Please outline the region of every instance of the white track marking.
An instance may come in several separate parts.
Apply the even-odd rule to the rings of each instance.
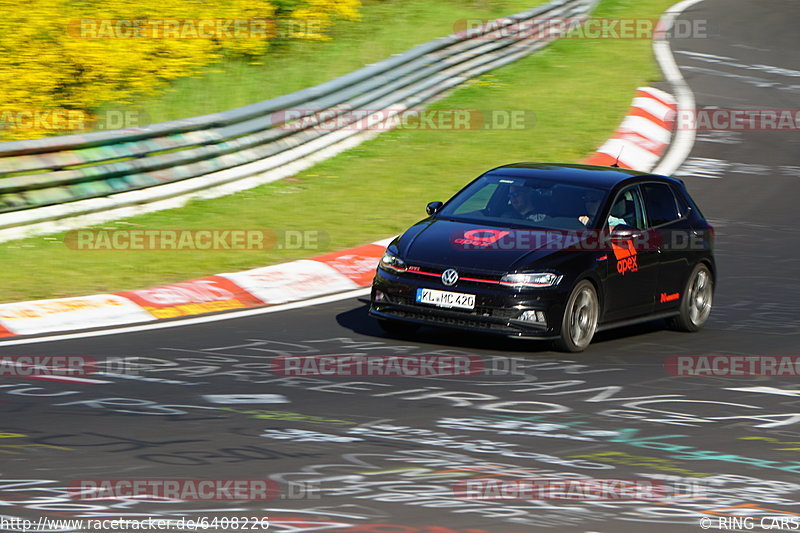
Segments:
[[[40,376],[27,376],[26,379],[38,379],[42,380],[74,383],[83,384],[101,384],[114,383],[113,381],[101,380],[68,376],[39,375]]]
[[[737,391],[755,393],[771,394],[778,395],[787,396],[800,397],[800,390],[790,389],[782,389],[773,387],[761,386],[756,387],[725,388],[725,390]]]
[[[264,404],[291,403],[285,396],[278,394],[226,394],[222,395],[218,394],[216,395],[204,395],[203,399],[211,403],[220,404]]]
[[[653,45],[655,56],[666,78],[673,86],[678,108],[675,136],[664,157],[652,172],[652,173],[669,175],[676,171],[689,155],[694,145],[695,133],[692,128],[682,126],[683,117],[695,117],[695,100],[694,95],[683,77],[676,63],[667,39],[662,38],[654,41]],[[661,27],[669,30],[672,26],[676,17],[684,10],[702,1],[703,0],[684,0],[669,8],[661,18]]]
[[[315,298],[309,300],[239,311],[217,315],[195,317],[165,322],[159,322],[95,331],[82,332],[4,341],[0,341],[0,347],[80,339],[101,336],[139,332],[160,329],[214,322],[302,308],[368,295],[371,288],[363,288],[356,290]]]

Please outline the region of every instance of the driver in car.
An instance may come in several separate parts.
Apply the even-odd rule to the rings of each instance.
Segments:
[[[509,192],[509,198],[511,206],[514,210],[509,214],[515,218],[522,218],[536,222],[540,222],[548,216],[540,211],[542,210],[537,204],[535,191],[530,187],[511,185]]]

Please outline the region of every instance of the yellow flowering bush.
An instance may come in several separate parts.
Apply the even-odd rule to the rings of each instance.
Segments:
[[[308,0],[297,4],[292,13],[291,20],[301,22],[307,29],[303,35],[305,39],[324,40],[330,39],[326,33],[332,23],[332,19],[338,16],[346,19],[355,20],[360,16],[357,9],[360,3],[336,0]]]
[[[301,27],[313,20],[316,32],[294,32],[290,38],[325,39],[325,32],[336,18],[357,19],[361,0],[137,0],[30,0],[21,6],[17,0],[0,0],[0,85],[3,89],[0,101],[0,140],[38,137],[81,128],[80,120],[63,121],[54,128],[54,116],[64,115],[92,117],[90,111],[110,102],[126,103],[136,95],[152,94],[171,80],[190,75],[225,56],[253,57],[264,53],[286,19]],[[32,115],[46,118],[38,121],[30,119]]]

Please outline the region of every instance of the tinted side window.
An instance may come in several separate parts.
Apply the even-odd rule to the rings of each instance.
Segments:
[[[641,185],[643,191],[646,210],[650,226],[659,226],[671,222],[680,218],[676,201],[673,191],[668,185],[659,183],[647,183]]]
[[[639,229],[644,229],[645,227],[642,205],[639,193],[635,185],[620,192],[617,196],[611,208],[608,219],[608,225],[612,227],[617,225],[624,224]]]

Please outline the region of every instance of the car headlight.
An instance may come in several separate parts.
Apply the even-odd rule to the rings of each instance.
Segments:
[[[550,272],[539,272],[537,273],[514,273],[504,275],[501,279],[501,284],[516,287],[548,287],[556,285],[561,280],[561,275]]]
[[[389,252],[386,252],[381,259],[380,264],[383,268],[394,271],[399,272],[403,272],[407,270],[407,266],[405,262],[401,259]]]

